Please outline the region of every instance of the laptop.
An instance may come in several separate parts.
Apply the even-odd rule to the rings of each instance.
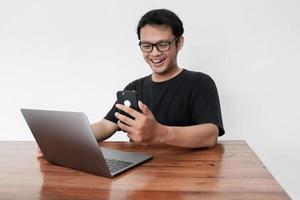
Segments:
[[[150,160],[152,156],[147,154],[115,150],[107,148],[99,147],[96,139],[94,135],[87,117],[84,113],[78,112],[52,111],[46,110],[20,109],[38,145],[43,153],[46,160],[50,163],[78,170],[106,177],[113,177],[146,161]]]

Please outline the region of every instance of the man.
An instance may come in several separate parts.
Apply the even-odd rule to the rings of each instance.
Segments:
[[[91,125],[98,142],[104,140],[120,129],[126,132],[131,141],[138,143],[155,143],[193,148],[208,147],[216,146],[217,137],[224,134],[219,100],[217,90],[213,81],[208,75],[198,72],[193,72],[180,68],[177,64],[177,56],[183,45],[184,41],[183,35],[184,29],[181,21],[175,13],[165,9],[158,9],[147,12],[140,20],[137,27],[138,38],[140,41],[139,45],[143,55],[144,59],[154,73],[145,77],[134,81],[127,85],[125,90],[136,90],[139,95],[140,100],[138,104],[141,112],[136,111],[124,105],[116,104],[102,120]],[[134,119],[125,116],[119,113],[118,109],[122,110],[132,116]]]
[[[180,68],[177,64],[177,55],[183,46],[184,40],[183,36],[184,29],[181,21],[175,13],[165,9],[158,9],[147,12],[138,23],[137,30],[140,48],[143,54],[144,59],[154,73],[145,77],[134,81],[125,87],[126,90],[136,90],[140,97],[139,107],[142,112],[138,112],[127,106],[116,104],[102,120],[96,123],[92,124],[93,131],[98,141],[102,141],[108,138],[120,129],[126,132],[131,141],[138,143],[155,143],[185,147],[191,148],[212,147],[216,145],[217,137],[224,134],[219,100],[217,90],[213,80],[208,75],[198,72],[193,72]],[[119,113],[118,109],[122,110],[134,117],[134,120]],[[40,151],[38,157],[43,157]]]

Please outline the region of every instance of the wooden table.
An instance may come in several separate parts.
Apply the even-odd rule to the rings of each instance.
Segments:
[[[266,199],[271,200],[290,199],[288,195],[276,181],[249,147],[245,141],[221,141],[214,149],[189,149],[166,146],[151,146],[122,142],[105,142],[100,146],[138,152],[145,152],[151,154],[154,158],[140,166],[111,179],[49,164],[43,159],[36,159],[36,142],[14,142],[2,141],[0,145],[0,199],[99,199],[132,199],[136,200],[143,199],[168,200],[185,199],[203,199],[207,200],[214,199]]]

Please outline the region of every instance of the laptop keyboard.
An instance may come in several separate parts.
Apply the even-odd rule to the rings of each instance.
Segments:
[[[105,159],[111,173],[113,173],[121,169],[125,168],[130,165],[133,164],[133,163],[125,161],[114,159],[106,159],[108,158]]]

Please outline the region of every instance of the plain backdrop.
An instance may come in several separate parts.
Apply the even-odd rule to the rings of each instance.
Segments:
[[[179,65],[184,68],[209,74],[215,81],[218,87],[226,133],[220,140],[234,139],[243,139],[247,142],[278,181],[293,199],[300,199],[298,187],[300,183],[300,152],[298,124],[300,119],[299,69],[300,65],[300,1],[294,0],[234,0],[188,1],[170,0],[160,1],[156,0],[146,1],[135,0],[119,1],[115,0],[105,1],[89,0],[85,1],[61,0],[44,1],[34,0],[0,0],[0,140],[34,140],[19,110],[21,108],[28,108],[81,111],[87,114],[91,123],[102,119],[111,107],[116,98],[116,91],[122,89],[130,82],[151,73],[150,68],[144,63],[135,31],[137,22],[146,11],[156,8],[168,8],[177,13],[184,23],[185,33],[185,44],[178,58]],[[119,131],[110,140],[127,140],[126,135]]]

